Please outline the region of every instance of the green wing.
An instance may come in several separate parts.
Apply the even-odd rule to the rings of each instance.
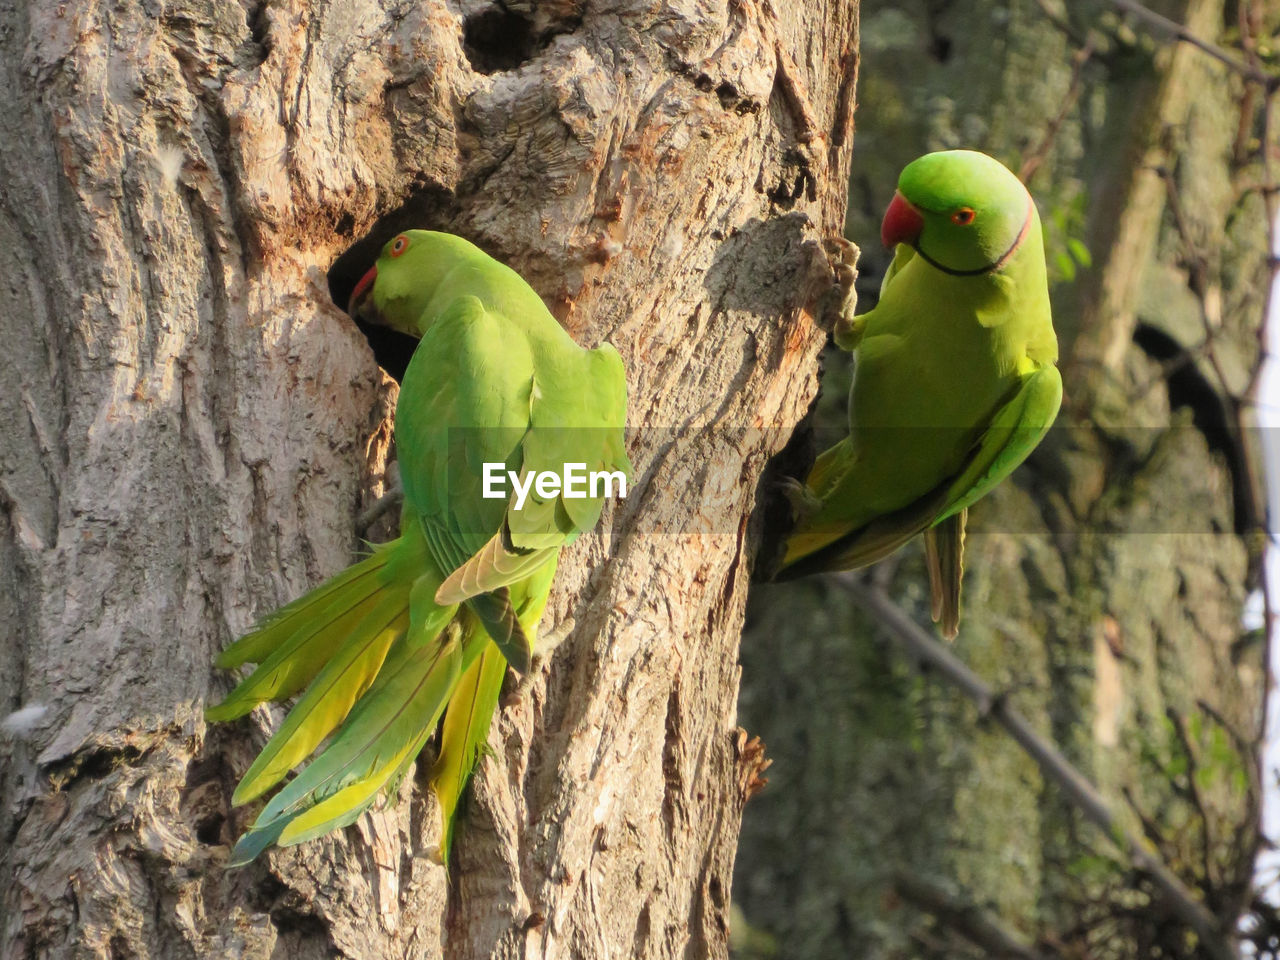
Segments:
[[[562,547],[597,521],[604,497],[539,496],[532,487],[520,510],[514,492],[505,500],[483,497],[484,465],[497,463],[521,476],[530,471],[564,472],[565,463],[583,464],[585,471],[630,471],[623,445],[626,400],[625,373],[620,357],[610,345],[584,352],[548,318],[552,334],[533,339],[526,324],[518,324],[470,295],[450,305],[425,334],[407,373],[397,412],[397,437],[407,500],[420,514],[430,552],[449,574],[436,595],[440,604],[468,603],[516,670],[527,669],[531,646],[503,591],[551,561]],[[417,412],[431,410],[431,422]],[[439,422],[458,425],[443,430]]]
[[[621,474],[627,480],[631,469],[622,444],[626,399],[624,370],[620,358],[612,346],[607,346],[568,357],[540,365],[534,374],[529,411],[529,429],[520,439],[518,453],[522,473],[551,472],[564,477],[572,464],[575,478],[572,487],[543,497],[533,486],[519,509],[514,494],[507,502],[501,525],[479,550],[447,578],[436,595],[439,603],[457,603],[513,584],[531,575],[581,533],[595,525],[603,508],[605,487],[603,480],[590,481],[593,474]]]
[[[1023,461],[1041,440],[1056,417],[1062,396],[1061,376],[1055,366],[1047,365],[1025,375],[1013,396],[998,408],[979,438],[962,471],[901,510],[882,516],[836,541],[804,557],[782,571],[781,580],[828,570],[856,569],[883,559],[919,533],[967,509],[1004,479]],[[958,557],[953,564],[959,569]]]
[[[446,573],[452,572],[479,550],[503,521],[504,501],[484,498],[482,484],[484,463],[501,463],[508,469],[518,469],[521,463],[520,442],[530,425],[530,406],[533,383],[533,356],[524,332],[497,313],[486,309],[479,299],[467,296],[456,299],[425,332],[406,372],[396,412],[396,437],[406,502],[416,510],[427,538],[428,550]]]
[[[525,331],[474,296],[460,296],[447,306],[424,334],[405,374],[396,413],[396,436],[406,503],[418,516],[429,554],[447,575],[465,564],[503,524],[505,501],[482,496],[484,463],[500,463],[504,470],[521,468],[520,441],[529,430],[534,360]],[[504,589],[471,598],[470,607],[516,669],[527,669],[529,644]]]
[[[976,452],[961,475],[950,485],[944,508],[938,520],[944,519],[965,510],[988,493],[1017,467],[1041,441],[1056,418],[1062,400],[1062,380],[1056,366],[1046,365],[1025,376],[1018,391],[1012,399],[999,409],[982,435]]]

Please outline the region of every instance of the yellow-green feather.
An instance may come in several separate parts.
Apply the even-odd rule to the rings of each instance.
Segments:
[[[389,551],[386,547],[376,550],[374,554],[348,568],[297,599],[275,611],[218,655],[214,663],[221,668],[232,668],[247,663],[260,663],[279,650],[280,645],[304,628],[314,624],[321,614],[340,609],[353,598],[367,598],[381,586],[380,575],[389,558]]]
[[[459,802],[487,740],[492,719],[495,712],[507,664],[497,647],[481,634],[478,638],[483,645],[480,655],[467,667],[449,703],[441,728],[440,749],[431,773],[431,784],[440,805],[442,829],[441,860],[447,863],[452,844]]]
[[[232,805],[240,805],[257,797],[277,783],[344,720],[355,703],[374,681],[393,642],[403,635],[409,623],[407,604],[401,591],[380,599],[378,604],[353,631],[335,655],[323,668],[245,774],[233,794]]]

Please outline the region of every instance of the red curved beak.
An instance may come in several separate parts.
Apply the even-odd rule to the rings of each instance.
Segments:
[[[375,263],[362,277],[353,290],[349,299],[347,311],[350,316],[354,318],[356,309],[360,301],[370,290],[377,276],[377,267]]]
[[[924,220],[919,211],[899,192],[895,191],[894,197],[889,206],[882,221],[881,236],[884,246],[891,249],[898,243],[912,244],[917,240],[924,226]]]

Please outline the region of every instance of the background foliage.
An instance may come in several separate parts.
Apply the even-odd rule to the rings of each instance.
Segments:
[[[886,260],[877,225],[902,165],[926,150],[968,146],[991,152],[1027,179],[1043,214],[1067,397],[1058,429],[1016,477],[973,510],[964,615],[956,652],[1100,788],[1125,825],[1196,891],[1226,932],[1243,920],[1264,952],[1272,913],[1251,888],[1256,853],[1265,636],[1241,623],[1246,596],[1259,585],[1260,516],[1252,409],[1267,278],[1267,114],[1274,88],[1248,79],[1271,68],[1277,12],[1257,3],[1186,0],[1153,5],[1160,12],[1229,52],[1235,69],[1106,1],[864,2],[862,9],[862,61],[847,236],[863,245],[859,309],[871,307]],[[1019,747],[940,677],[920,673],[833,578],[756,589],[744,649],[740,722],[769,745],[771,783],[747,808],[734,888],[741,957],[1189,957],[1210,955],[1113,840],[1089,824]],[[868,573],[920,621],[927,621],[927,588],[917,544]],[[839,431],[849,376],[847,359],[829,349],[823,394],[814,412],[819,443]]]

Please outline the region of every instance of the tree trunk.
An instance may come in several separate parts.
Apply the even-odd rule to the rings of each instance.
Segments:
[[[0,740],[3,957],[395,957],[520,957],[725,956],[731,863],[754,759],[735,729],[738,642],[750,565],[748,523],[760,472],[812,400],[824,331],[814,318],[830,278],[819,241],[842,226],[857,56],[857,2],[771,4],[765,0],[477,3],[472,0],[121,4],[0,4],[0,319],[7,357],[0,469],[0,714],[15,709]],[[424,855],[437,840],[436,814],[420,781],[343,833],[224,872],[229,845],[256,812],[229,809],[230,790],[274,720],[263,710],[239,725],[207,729],[201,709],[228,689],[211,658],[259,616],[348,564],[358,546],[353,517],[382,488],[395,388],[338,304],[384,240],[408,225],[460,232],[522,272],[582,344],[611,340],[628,362],[635,485],[617,511],[567,553],[542,630],[562,637],[529,684],[507,690],[449,874]]]

